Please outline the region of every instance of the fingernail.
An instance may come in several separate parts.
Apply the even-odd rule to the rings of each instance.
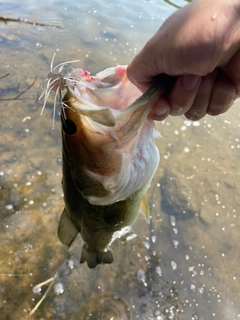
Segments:
[[[172,116],[176,116],[184,114],[183,113],[183,107],[182,107],[175,105],[173,107],[172,105],[171,114]]]
[[[154,115],[156,116],[160,116],[158,117],[165,115],[168,111],[169,109],[166,107],[158,107],[160,108],[156,108],[154,111]]]
[[[183,83],[183,86],[186,90],[190,90],[191,91],[195,89],[200,79],[200,76],[194,75],[184,75],[182,79]]]
[[[185,114],[185,115],[189,120],[196,121],[202,118],[205,114],[204,115],[203,110],[197,110],[191,111],[190,109],[190,111]]]

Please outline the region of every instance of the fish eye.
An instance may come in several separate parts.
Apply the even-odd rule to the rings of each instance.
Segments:
[[[70,135],[74,135],[76,133],[77,129],[77,128],[74,122],[70,120],[65,119],[65,120],[62,121],[62,125],[63,131],[66,133],[64,134]]]

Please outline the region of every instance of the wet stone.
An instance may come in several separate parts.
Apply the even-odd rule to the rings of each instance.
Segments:
[[[60,295],[63,294],[64,290],[63,284],[59,282],[60,283],[56,283],[54,286],[54,291],[56,295]]]
[[[184,175],[172,169],[173,170],[166,170],[164,175],[160,181],[161,189],[160,187],[161,197],[161,208],[164,213],[168,215],[173,216],[177,219],[183,220],[191,218],[195,216],[199,211],[198,202],[195,197],[195,193],[193,191],[193,180],[188,178]]]

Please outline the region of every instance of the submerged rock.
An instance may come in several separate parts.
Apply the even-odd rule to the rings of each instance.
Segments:
[[[164,213],[170,215],[174,216],[178,219],[188,219],[194,217],[199,211],[198,203],[192,187],[192,181],[193,183],[192,177],[188,177],[180,173],[173,169],[169,170],[166,170],[164,176],[160,180],[162,201],[161,199],[161,208]]]

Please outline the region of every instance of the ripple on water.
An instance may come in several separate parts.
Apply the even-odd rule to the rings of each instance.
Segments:
[[[77,316],[79,320],[117,320],[128,320],[132,319],[129,308],[127,304],[121,297],[110,294],[104,295],[96,295],[92,296],[88,299],[85,302],[80,309]]]

